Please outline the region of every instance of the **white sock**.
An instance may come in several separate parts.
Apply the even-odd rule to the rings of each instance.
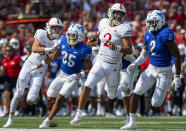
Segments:
[[[130,120],[130,116],[128,114],[126,117],[127,122],[128,121]]]
[[[81,118],[81,117],[83,110],[79,109],[78,108],[74,119],[75,120],[80,120]]]
[[[51,120],[48,119],[48,116],[44,121],[47,123],[49,123]]]
[[[130,121],[135,122],[136,118],[136,114],[134,113],[129,113],[130,119]]]
[[[97,110],[101,110],[101,104],[99,102],[97,105]]]
[[[6,107],[7,106],[3,105],[3,109],[4,115],[6,112]]]
[[[9,114],[9,119],[12,119],[13,117],[13,115],[11,114]]]

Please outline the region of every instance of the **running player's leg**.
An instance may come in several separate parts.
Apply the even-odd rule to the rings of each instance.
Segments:
[[[171,67],[159,67],[159,70],[157,66],[158,73],[157,71],[157,80],[156,85],[152,98],[151,103],[153,107],[160,107],[163,103],[167,94],[168,91],[171,85],[172,80],[172,76]]]
[[[81,120],[81,116],[84,108],[85,108],[86,102],[87,104],[88,98],[92,87],[93,89],[97,83],[101,80],[102,80],[104,76],[104,72],[100,62],[102,61],[97,61],[92,68],[89,73],[87,79],[85,83],[82,91],[79,98],[78,109],[74,119],[69,123],[72,125],[79,125]]]
[[[12,125],[12,120],[14,113],[16,110],[20,99],[23,94],[25,89],[29,82],[31,77],[29,72],[25,69],[27,69],[24,65],[22,69],[20,72],[19,76],[17,80],[16,86],[16,90],[10,104],[10,111],[8,120],[4,126],[2,127],[11,127]]]
[[[58,76],[53,80],[49,87],[47,91],[48,106],[48,108],[51,112],[54,103],[55,103],[56,98],[65,81],[65,77],[66,78],[63,74],[65,73],[61,72],[60,72]]]
[[[65,82],[63,86],[59,92],[58,94],[55,102],[49,115],[48,116],[42,123],[39,127],[40,128],[45,128],[49,127],[50,122],[52,119],[60,109],[62,105],[65,101],[66,98],[71,94],[72,94],[72,91],[76,88],[79,81],[78,80],[74,80],[71,82]]]

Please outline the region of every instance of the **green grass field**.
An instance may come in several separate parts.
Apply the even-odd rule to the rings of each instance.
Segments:
[[[82,120],[81,126],[77,127],[74,127],[69,124],[70,120],[72,120],[72,117],[55,117],[52,121],[52,122],[57,124],[57,127],[51,127],[51,129],[87,129],[91,130],[95,129],[114,130],[119,130],[120,127],[123,126],[123,120],[126,118],[124,117],[116,117],[112,118],[104,117],[83,117]],[[162,130],[160,131],[169,130],[186,130],[186,117],[137,117],[137,125],[139,130]],[[32,129],[37,129],[41,123],[44,119],[45,118],[37,117],[16,117],[14,120],[14,124],[12,127],[12,128]],[[6,121],[7,119],[0,118],[0,126],[1,130],[5,130],[1,128]]]

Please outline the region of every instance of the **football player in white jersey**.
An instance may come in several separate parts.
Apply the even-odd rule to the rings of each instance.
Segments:
[[[100,49],[97,57],[95,63],[89,73],[83,89],[80,96],[78,105],[78,109],[76,115],[72,121],[69,123],[72,125],[80,125],[81,117],[82,112],[87,102],[90,92],[91,89],[94,88],[97,83],[105,77],[107,82],[106,81],[107,91],[108,97],[112,99],[116,97],[117,92],[117,88],[119,84],[119,80],[121,64],[121,59],[122,55],[131,54],[132,52],[132,44],[131,39],[132,29],[130,25],[126,22],[124,21],[126,12],[125,8],[122,4],[116,3],[112,5],[112,6],[108,11],[108,17],[110,18],[104,18],[100,21],[98,26],[99,32],[99,38],[101,42],[100,47]],[[88,40],[88,44],[92,42],[93,42],[90,37]]]
[[[30,67],[31,67],[40,63],[51,53],[52,53],[56,50],[57,44],[60,40],[62,33],[63,24],[59,18],[51,18],[46,24],[46,30],[41,29],[37,30],[34,37],[35,39],[32,48],[32,52],[31,54],[25,62],[21,70],[17,81],[16,90],[10,104],[10,110],[9,117],[7,123],[2,127],[11,127],[13,122],[12,121],[13,116],[18,104],[20,99],[24,92],[25,88],[29,85],[29,91],[27,96],[27,100],[26,100],[29,105],[33,105],[35,102],[39,94],[40,88],[42,84],[45,74],[47,67],[47,66],[38,69],[33,71],[30,71]]]

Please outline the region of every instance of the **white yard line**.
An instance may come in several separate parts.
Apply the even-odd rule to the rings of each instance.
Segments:
[[[154,116],[152,117],[136,117],[139,118],[146,118],[155,119],[159,118],[164,119],[185,119],[185,116]],[[127,117],[82,117],[82,119],[100,119],[104,118],[113,119],[124,119]],[[13,117],[16,119],[39,119],[37,118],[41,119],[45,119],[45,117]],[[67,119],[72,118],[73,120],[73,117],[68,116],[62,117],[64,116],[58,116],[54,118],[57,119]]]
[[[136,124],[186,124],[186,120],[185,122],[136,122]],[[97,122],[94,121],[90,122],[82,122],[80,123],[94,124],[113,124],[124,123],[122,122]]]
[[[118,129],[119,130],[113,130],[105,129],[107,130],[101,129],[21,129],[7,128],[9,129],[5,128],[0,128],[0,131],[122,131]],[[135,130],[138,131],[162,131],[162,129],[137,129],[139,130]],[[163,129],[163,131],[176,131],[174,130],[179,131],[185,131],[185,129]],[[129,130],[132,131],[134,130]],[[126,129],[125,131],[127,131]]]

